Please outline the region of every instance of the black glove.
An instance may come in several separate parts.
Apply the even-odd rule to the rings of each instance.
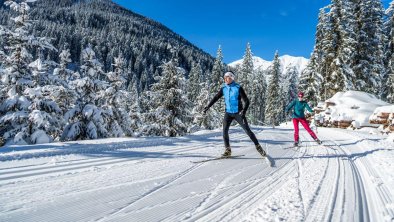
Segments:
[[[242,109],[239,113],[239,114],[241,117],[245,117],[245,111],[243,110]]]
[[[209,108],[208,106],[207,106],[203,108],[203,114],[206,114]]]

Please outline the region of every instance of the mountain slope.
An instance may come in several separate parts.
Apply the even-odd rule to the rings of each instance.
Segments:
[[[36,36],[46,36],[52,38],[54,46],[60,50],[66,46],[70,48],[73,61],[78,63],[80,59],[80,51],[90,43],[104,66],[105,70],[110,70],[113,59],[120,53],[125,57],[129,71],[130,79],[137,77],[139,81],[142,75],[149,82],[159,66],[174,57],[178,59],[179,66],[189,71],[193,62],[200,62],[204,72],[210,70],[214,59],[209,55],[166,27],[157,22],[128,10],[108,0],[41,0],[32,5],[31,17],[38,22],[32,28]],[[9,23],[9,9],[3,6],[4,0],[0,0],[1,7],[0,12],[0,24]],[[51,52],[49,55],[51,59],[58,61],[58,52]]]

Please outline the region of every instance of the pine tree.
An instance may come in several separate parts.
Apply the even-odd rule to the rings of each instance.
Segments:
[[[135,136],[139,136],[143,125],[143,121],[142,120],[143,118],[141,106],[142,100],[144,100],[143,95],[145,94],[138,94],[138,90],[137,83],[136,81],[133,81],[131,85],[133,86],[131,90],[129,90],[130,94],[128,95],[130,96],[129,101],[132,103],[128,106],[127,110],[129,110],[128,116],[130,116],[131,120],[131,124],[130,126],[134,133],[133,135]]]
[[[330,43],[325,40],[326,30],[326,24],[328,17],[326,11],[330,7],[325,7],[320,9],[318,23],[315,36],[315,45],[307,66],[300,75],[299,86],[298,88],[304,92],[307,99],[313,103],[317,103],[321,99],[321,95],[324,93],[326,97],[326,88],[321,73],[325,66],[321,65],[324,64],[324,60],[327,58],[325,54],[326,44]],[[328,75],[324,75],[324,77],[328,78]],[[323,93],[319,89],[324,89]]]
[[[225,69],[223,62],[223,57],[222,52],[220,44],[219,46],[211,74],[210,78],[208,80],[209,85],[210,93],[209,93],[211,96],[216,94],[222,86],[223,84],[223,77]],[[213,108],[215,111],[215,113],[219,113],[218,119],[214,119],[214,124],[218,127],[222,125],[222,114],[224,113],[225,105],[224,107],[224,102],[225,101],[221,100],[217,102]]]
[[[53,101],[47,99],[43,93],[42,87],[47,74],[44,64],[39,60],[32,64],[33,57],[29,49],[42,50],[56,50],[46,38],[36,37],[29,32],[29,28],[32,24],[29,18],[30,7],[28,3],[33,2],[27,0],[19,2],[11,1],[6,1],[5,5],[10,7],[16,13],[16,17],[12,18],[13,24],[11,30],[0,25],[0,34],[5,51],[1,50],[0,57],[1,55],[0,67],[3,67],[2,78],[4,88],[2,90],[7,93],[0,106],[0,132],[2,132],[4,139],[11,143],[20,144],[25,144],[49,142],[52,140],[50,134],[55,134],[59,130],[53,114],[61,111]]]
[[[72,62],[71,57],[70,50],[67,48],[63,50],[62,51],[59,55],[60,63],[59,62],[59,67],[54,69],[54,75],[58,77],[58,82],[65,87],[68,88],[68,82],[72,79],[73,75],[73,71],[67,68],[68,65]]]
[[[193,118],[193,123],[194,125],[190,128],[193,129],[198,129],[200,128],[212,130],[218,126],[214,123],[216,119],[220,118],[218,113],[213,109],[206,113],[206,115],[203,115],[203,111],[204,107],[208,104],[210,100],[209,95],[209,87],[208,83],[205,82],[200,84],[201,90],[200,94],[197,97],[197,103],[192,112],[194,119]],[[192,132],[194,131],[192,130],[188,130]]]
[[[114,70],[106,75],[111,86],[105,90],[104,98],[106,103],[104,107],[106,114],[106,121],[108,124],[108,128],[109,136],[119,137],[127,135],[128,136],[133,136],[133,131],[131,127],[132,121],[127,111],[127,104],[131,104],[133,102],[129,102],[130,97],[130,93],[124,90],[124,86],[126,82],[125,75],[126,77],[126,70],[125,61],[122,55],[120,55],[114,59],[114,65],[113,63]]]
[[[79,74],[67,68],[67,67],[72,61],[70,57],[70,53],[68,49],[64,49],[59,55],[60,62],[57,66],[53,71],[53,82],[55,86],[53,88],[53,93],[51,94],[52,100],[56,102],[59,106],[64,114],[76,101],[78,97],[77,93],[71,88],[69,84],[74,78],[78,78]]]
[[[313,52],[310,59],[306,68],[305,68],[301,74],[299,82],[299,86],[298,88],[305,94],[305,98],[314,105],[316,105],[321,99],[325,100],[329,98],[327,94],[327,88],[323,86],[322,88],[321,85],[322,81],[323,83],[322,76],[317,71],[317,69],[318,65],[316,61],[318,60],[317,56]],[[319,93],[319,91],[322,91],[322,94]]]
[[[386,45],[385,43],[384,48],[384,67],[386,67],[385,74],[382,79],[382,95],[381,97],[384,101],[385,97],[388,101],[393,101],[393,99],[389,99],[389,98],[393,98],[394,94],[393,95],[393,90],[390,86],[392,82],[393,67],[392,66],[393,62],[392,59],[394,52],[394,1],[392,1],[389,6],[385,13],[387,19],[385,20],[384,27],[384,33]],[[385,83],[389,83],[387,85],[383,84]]]
[[[335,71],[335,63],[334,61],[337,56],[338,49],[339,45],[338,34],[338,26],[336,22],[339,21],[339,12],[340,10],[339,5],[334,2],[330,6],[326,7],[331,10],[326,14],[321,15],[322,23],[323,25],[322,30],[324,35],[321,41],[321,53],[319,53],[319,73],[321,73],[323,82],[320,88],[320,95],[326,94],[328,98],[332,96],[337,92],[343,89],[343,80],[341,75]]]
[[[389,62],[389,66],[387,70],[387,74],[388,78],[386,83],[386,87],[387,91],[386,90],[387,95],[386,100],[387,98],[387,102],[392,103],[394,103],[394,54],[392,54],[392,57],[390,61]]]
[[[202,71],[201,67],[199,63],[193,63],[193,65],[189,74],[188,85],[188,99],[193,103],[195,103],[197,99],[197,97],[200,93],[200,86],[202,75]]]
[[[30,113],[29,116],[31,133],[33,132],[31,136],[31,143],[37,143],[50,142],[52,139],[59,140],[60,135],[64,126],[63,111],[57,102],[61,102],[59,98],[65,91],[63,86],[59,86],[55,84],[55,79],[53,74],[48,72],[53,61],[44,60],[41,54],[38,59],[30,64],[29,65],[32,71],[33,81],[33,87],[25,89],[24,93],[28,99],[32,102],[29,108]],[[68,97],[72,97],[72,92],[66,96]]]
[[[67,124],[62,134],[61,139],[63,141],[67,140],[88,139],[92,139],[103,138],[108,136],[107,126],[104,117],[103,110],[99,107],[103,102],[99,99],[104,97],[104,89],[108,87],[108,84],[98,79],[101,73],[103,74],[101,63],[97,60],[95,52],[89,46],[83,50],[81,56],[83,64],[81,67],[81,73],[82,77],[71,82],[70,84],[72,89],[73,89],[78,93],[79,97],[75,105],[71,109],[66,112],[65,117]]]
[[[240,74],[238,80],[238,81],[244,89],[249,89],[251,85],[250,81],[254,80],[253,79],[254,74],[253,55],[251,49],[250,43],[247,43],[247,44],[241,67],[241,71],[238,73]]]
[[[335,21],[337,29],[338,35],[338,45],[337,58],[334,59],[332,66],[334,67],[333,70],[332,81],[334,79],[337,90],[343,91],[346,90],[355,90],[356,84],[356,76],[353,70],[353,62],[355,58],[356,54],[357,37],[356,35],[357,31],[356,12],[356,7],[357,3],[353,0],[334,0],[334,4],[338,5],[338,19]]]
[[[332,0],[332,4],[320,9],[318,23],[315,38],[315,45],[307,66],[301,74],[299,84],[299,89],[305,93],[305,97],[313,104],[317,104],[320,99],[328,99],[337,92],[346,89],[346,87],[351,88],[352,84],[348,81],[351,77],[353,72],[351,64],[353,63],[352,58],[352,52],[348,51],[354,46],[353,37],[351,32],[353,27],[352,23],[347,23],[345,19],[348,17],[351,18],[348,14],[352,12],[352,4],[347,1]],[[341,8],[347,8],[350,12],[344,12]],[[343,64],[343,61],[347,61],[347,64]]]
[[[388,78],[387,85],[387,102],[391,103],[392,105],[394,102],[394,74],[390,73]]]
[[[182,71],[174,65],[174,61],[170,61],[161,66],[162,70],[162,75],[157,77],[157,82],[153,84],[150,91],[146,92],[147,99],[145,100],[146,106],[150,108],[148,112],[146,113],[144,118],[146,124],[143,129],[143,132],[148,135],[169,136],[171,137],[184,135],[187,132],[188,124],[182,121],[190,113],[187,109],[187,105],[189,102],[186,95],[182,89],[184,89],[185,80],[182,76]]]
[[[381,80],[385,72],[383,65],[383,18],[382,20],[383,12],[383,8],[381,2],[376,0],[361,0],[359,5],[360,9],[357,15],[358,24],[359,26],[358,45],[355,63],[355,73],[358,80],[357,82],[356,89],[375,94],[379,94]]]
[[[223,57],[221,47],[219,44],[219,48],[218,48],[216,57],[211,74],[211,76],[208,80],[208,81],[210,85],[210,90],[211,96],[213,93],[213,95],[217,93],[223,83],[224,66],[223,61]]]
[[[281,120],[284,121],[286,120],[286,116],[285,109],[290,102],[296,97],[298,90],[298,84],[299,74],[297,68],[294,66],[288,66],[283,77],[281,87],[282,87],[281,91],[282,93],[281,106],[283,111],[281,114]]]
[[[268,85],[267,98],[265,114],[266,120],[267,123],[272,125],[273,127],[279,125],[280,114],[282,113],[282,107],[279,106],[281,99],[281,94],[279,85],[280,67],[279,55],[277,51],[274,58],[273,63],[270,69],[270,80]]]
[[[265,105],[266,97],[267,85],[264,71],[258,70],[257,72],[256,70],[254,77],[252,77],[252,84],[250,88],[250,103],[251,105],[248,112],[248,116],[251,121],[252,124],[257,124],[261,125],[264,123],[265,119]]]

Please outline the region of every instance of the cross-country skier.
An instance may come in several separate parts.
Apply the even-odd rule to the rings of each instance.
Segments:
[[[224,76],[224,82],[225,82],[219,91],[204,109],[204,115],[208,110],[209,108],[223,96],[225,101],[225,113],[223,123],[223,134],[225,149],[225,151],[222,155],[222,157],[231,157],[231,150],[229,140],[229,128],[233,120],[235,119],[247,134],[254,143],[257,150],[263,157],[266,156],[266,153],[261,146],[258,141],[255,135],[251,130],[248,124],[246,117],[246,112],[249,106],[249,100],[243,88],[239,84],[234,81],[234,77],[235,77],[233,72],[226,72]],[[242,100],[245,104],[243,106]]]
[[[305,117],[305,110],[306,108],[309,112],[313,113],[313,111],[308,104],[304,99],[304,93],[299,91],[298,96],[298,100],[297,98],[292,101],[287,107],[286,110],[286,114],[291,109],[293,109],[292,119],[294,126],[294,146],[298,146],[299,144],[299,123],[303,124],[302,125],[316,142],[319,144],[323,143],[318,139],[316,135],[311,129]]]

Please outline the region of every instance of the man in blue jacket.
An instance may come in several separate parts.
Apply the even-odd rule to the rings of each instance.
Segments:
[[[216,102],[223,96],[225,100],[225,107],[226,111],[223,122],[223,135],[225,147],[225,151],[222,156],[225,157],[231,157],[231,150],[229,142],[229,128],[234,118],[244,130],[250,138],[254,143],[258,152],[264,157],[266,153],[261,146],[258,141],[255,135],[251,130],[246,119],[245,115],[250,103],[244,90],[239,84],[234,81],[234,77],[235,77],[233,72],[226,72],[224,76],[224,80],[225,82],[219,91],[210,102],[204,109],[205,114],[211,106]],[[242,101],[244,102],[244,107],[242,102]]]

